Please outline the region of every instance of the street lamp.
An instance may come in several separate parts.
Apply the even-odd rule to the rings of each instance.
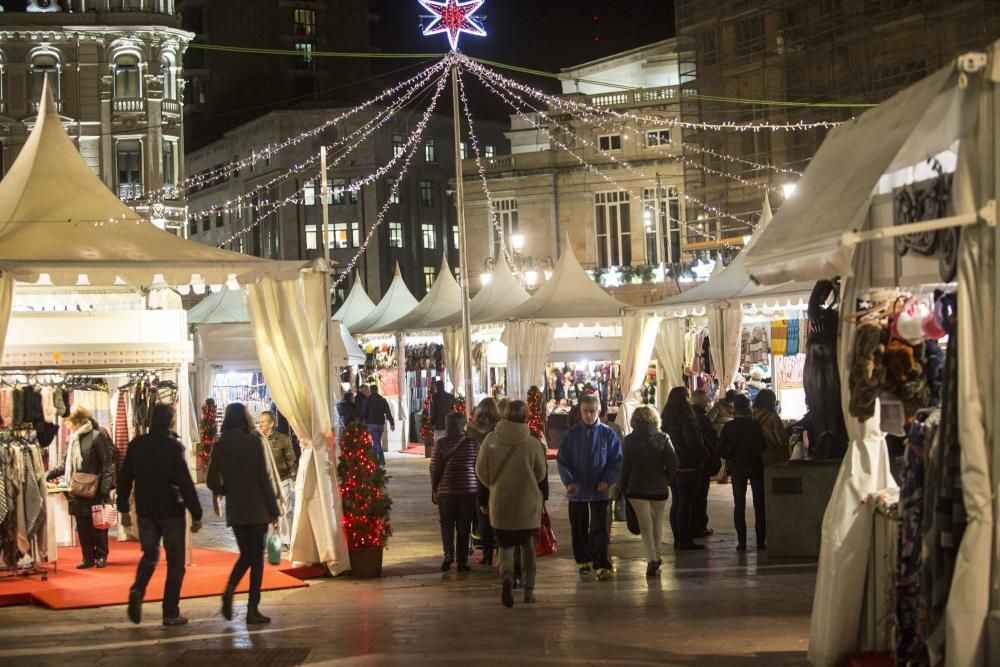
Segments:
[[[523,249],[524,245],[524,236],[520,234],[514,234],[511,238],[511,244],[514,251],[518,253]]]
[[[795,194],[797,187],[797,183],[783,183],[782,188],[783,194],[785,199],[791,198]]]

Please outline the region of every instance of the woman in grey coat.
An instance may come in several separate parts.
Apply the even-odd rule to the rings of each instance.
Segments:
[[[223,596],[222,613],[227,620],[231,620],[233,596],[236,587],[249,568],[250,572],[249,602],[246,620],[249,625],[267,623],[271,620],[259,612],[264,563],[264,553],[269,524],[277,525],[280,514],[280,494],[268,443],[254,425],[253,419],[247,407],[239,402],[227,405],[219,439],[212,448],[210,464],[207,473],[207,485],[215,494],[226,498],[226,521],[233,531],[239,547],[239,559],[235,563]]]
[[[660,417],[652,407],[643,405],[636,409],[631,418],[630,424],[633,430],[625,439],[623,445],[623,465],[619,483],[636,513],[640,527],[640,533],[647,556],[647,577],[655,577],[662,562],[662,529],[670,482],[678,467],[678,457],[668,435],[660,431]]]

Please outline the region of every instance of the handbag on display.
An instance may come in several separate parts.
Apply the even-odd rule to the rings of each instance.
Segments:
[[[95,529],[100,530],[107,530],[117,525],[118,517],[117,507],[111,504],[98,504],[91,507],[92,522]]]
[[[546,509],[543,504],[540,527],[537,532],[535,543],[535,552],[538,557],[556,554],[558,543],[552,527],[551,521]]]
[[[275,532],[269,536],[267,543],[267,555],[269,564],[274,565],[279,565],[281,561],[281,552],[282,544],[280,536]]]
[[[73,472],[70,484],[70,491],[71,495],[82,498],[92,499],[96,496],[98,481],[98,475],[89,473],[79,472]]]

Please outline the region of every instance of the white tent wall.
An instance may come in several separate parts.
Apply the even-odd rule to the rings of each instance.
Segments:
[[[444,357],[447,376],[452,388],[453,393],[458,394],[463,393],[462,383],[464,376],[464,338],[462,329],[455,327],[444,329],[443,335],[444,343]],[[473,402],[473,397],[466,397],[468,403]]]
[[[529,389],[533,385],[541,386],[545,365],[555,332],[551,326],[535,322],[523,321],[508,322],[500,340],[507,346],[508,355],[507,364],[507,396],[514,400],[525,400]]]
[[[331,573],[337,574],[350,568],[347,544],[341,523],[342,511],[335,466],[330,459],[335,452],[333,416],[330,409],[330,381],[327,362],[329,322],[327,318],[325,277],[321,271],[307,271],[292,279],[282,279],[266,274],[248,288],[248,303],[252,326],[263,371],[276,404],[300,438],[302,451],[296,483],[294,522],[290,558],[294,563],[324,563]]]
[[[6,336],[13,303],[13,294],[14,280],[12,275],[6,272],[0,273],[0,358],[2,360]]]
[[[661,319],[657,316],[637,315],[627,315],[623,318],[620,353],[622,392],[623,398],[619,415],[616,421],[626,435],[631,432],[631,415],[642,402],[638,392],[644,380],[655,345]]]
[[[736,374],[740,360],[743,314],[742,303],[722,303],[712,305],[708,310],[708,324],[711,358],[722,393],[729,388]]]
[[[660,323],[654,344],[654,348],[662,370],[658,384],[657,391],[658,400],[661,405],[665,402],[667,393],[674,387],[684,385],[683,365],[684,359],[684,336],[686,325],[685,320],[680,318],[666,318]]]

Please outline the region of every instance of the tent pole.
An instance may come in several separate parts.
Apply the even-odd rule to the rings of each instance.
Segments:
[[[468,247],[466,231],[464,204],[464,188],[461,149],[461,119],[459,105],[459,68],[457,62],[452,65],[452,82],[456,201],[460,251],[460,285],[462,292],[461,305],[463,336],[463,355],[464,367],[463,380],[467,409],[471,409],[474,402],[472,375],[471,330],[469,307],[469,286]]]
[[[333,422],[336,418],[334,382],[335,376],[334,362],[332,352],[333,346],[332,305],[331,300],[332,288],[330,272],[329,221],[329,191],[328,186],[327,147],[322,145],[320,150],[321,166],[322,231],[324,267],[324,302],[326,345],[326,355],[328,379],[328,393],[326,401],[332,428],[336,426]]]

